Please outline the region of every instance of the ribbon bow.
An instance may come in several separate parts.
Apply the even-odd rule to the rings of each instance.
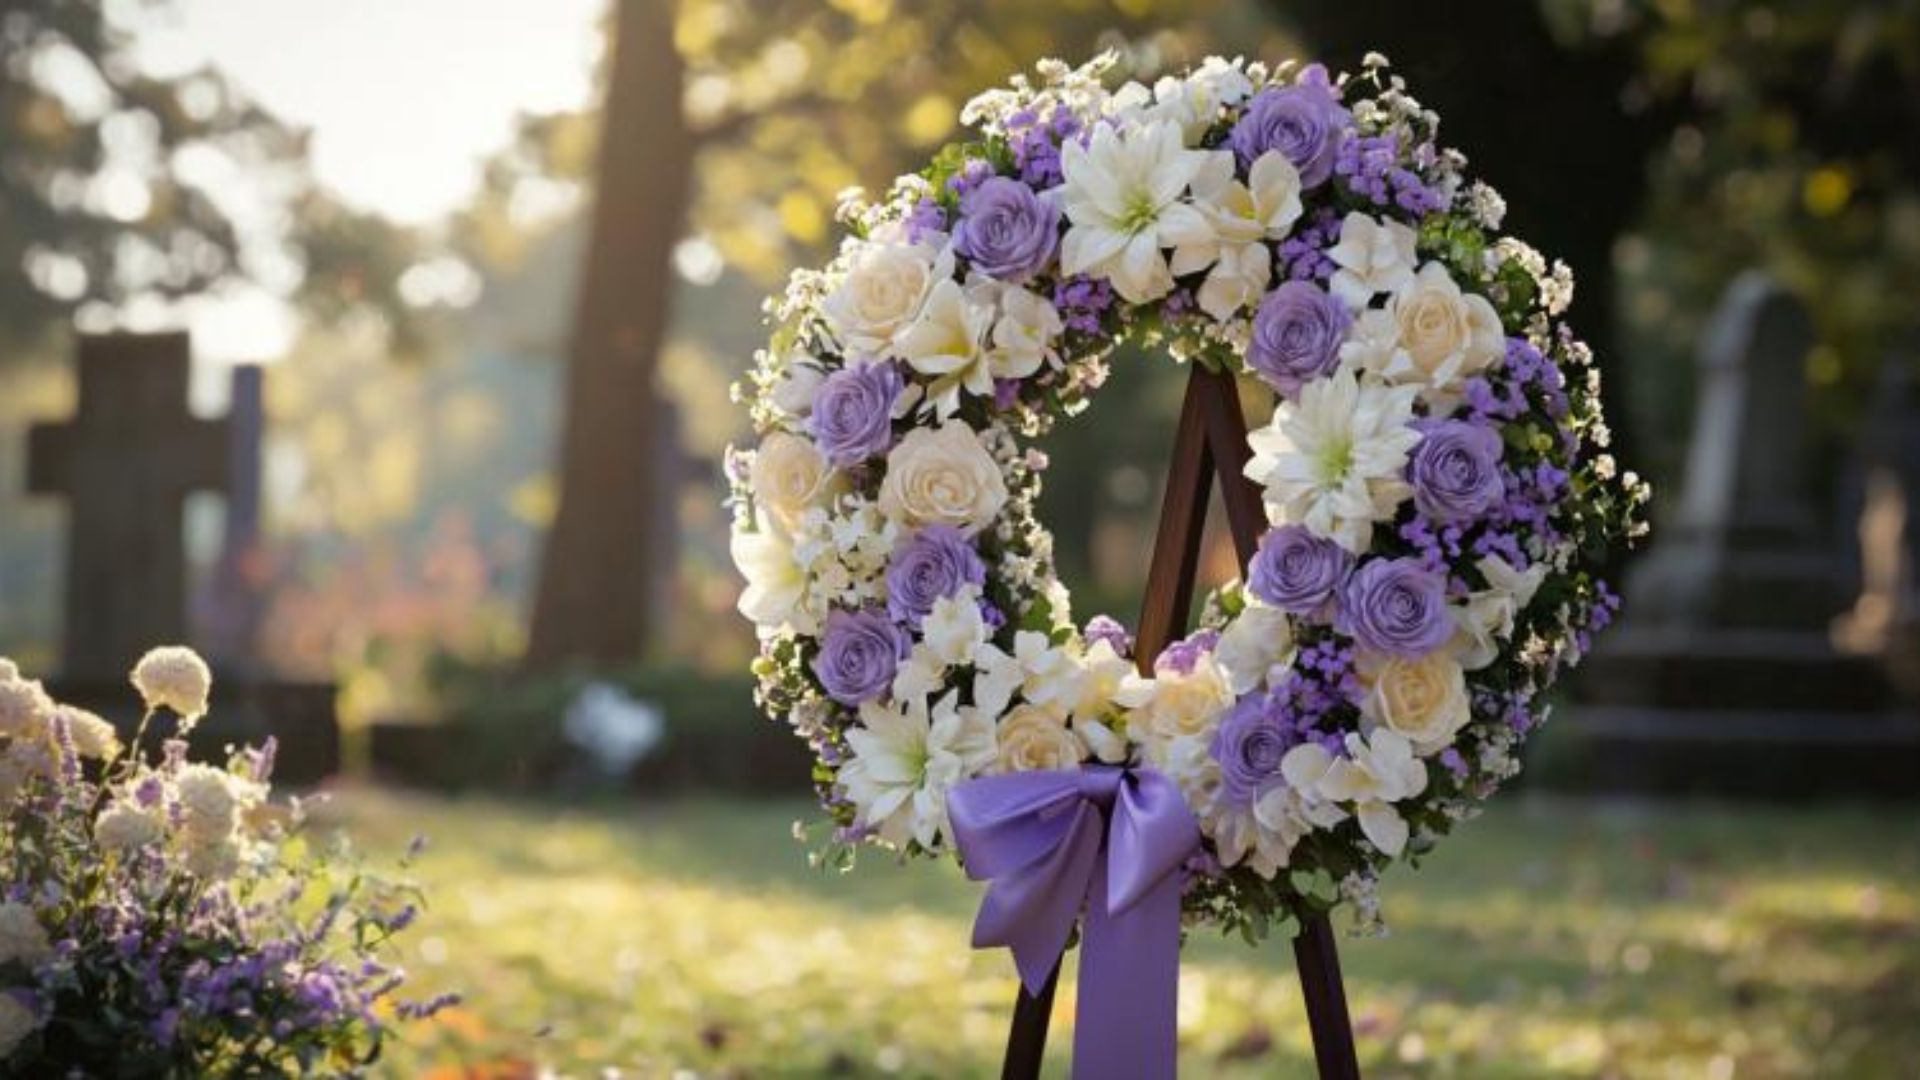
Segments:
[[[949,791],[948,810],[953,836],[969,877],[990,882],[972,933],[974,948],[1009,946],[1027,992],[1037,995],[1053,971],[1085,906],[1073,1071],[1076,1077],[1172,1077],[1175,1073],[1180,908],[1187,860],[1201,842],[1198,826],[1175,782],[1156,770],[1095,765],[1075,770],[1025,772],[975,779]]]

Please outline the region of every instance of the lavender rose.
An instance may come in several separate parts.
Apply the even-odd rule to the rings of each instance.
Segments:
[[[968,191],[960,201],[960,219],[953,232],[954,249],[980,271],[999,280],[1022,283],[1046,267],[1054,255],[1061,213],[1057,204],[1016,179],[994,176]]]
[[[925,527],[897,546],[892,555],[886,575],[889,614],[898,622],[916,627],[932,609],[936,600],[953,595],[965,585],[983,586],[986,578],[985,564],[964,535],[952,526],[935,524]]]
[[[1414,558],[1378,558],[1362,563],[1342,586],[1336,628],[1354,638],[1365,650],[1416,659],[1436,650],[1450,641],[1456,627],[1447,608],[1445,578]]]
[[[1328,82],[1324,68],[1312,64],[1294,86],[1267,89],[1255,96],[1227,138],[1244,170],[1265,151],[1278,150],[1297,167],[1303,187],[1312,188],[1326,181],[1333,172],[1342,135],[1353,125],[1350,113],[1340,104]]]
[[[1294,742],[1280,723],[1267,713],[1268,701],[1264,696],[1242,697],[1224,716],[1209,745],[1209,753],[1220,766],[1221,796],[1230,804],[1248,806],[1279,778],[1281,760]]]
[[[1431,519],[1447,524],[1477,520],[1499,505],[1504,497],[1504,485],[1498,468],[1503,448],[1501,438],[1493,429],[1463,421],[1447,420],[1424,424],[1422,441],[1412,451],[1407,470],[1417,509]]]
[[[1354,557],[1336,542],[1316,535],[1301,525],[1283,525],[1267,532],[1249,566],[1247,587],[1256,597],[1291,614],[1323,620],[1329,619],[1333,599],[1352,569]]]
[[[1285,282],[1264,297],[1255,314],[1247,357],[1248,364],[1287,399],[1296,398],[1303,383],[1330,374],[1339,364],[1339,351],[1354,317],[1343,302],[1311,282],[1295,280]]]
[[[854,466],[888,450],[892,444],[893,408],[904,388],[904,378],[892,362],[848,366],[827,376],[816,391],[807,426],[818,448],[834,466],[844,468]]]
[[[831,699],[846,705],[858,705],[879,696],[891,685],[899,663],[908,653],[911,643],[909,636],[878,610],[849,611],[835,608],[826,621],[820,652],[813,661],[813,670]]]

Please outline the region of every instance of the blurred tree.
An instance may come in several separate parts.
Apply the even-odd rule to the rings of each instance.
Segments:
[[[0,364],[24,355],[78,312],[95,325],[108,325],[113,312],[132,301],[177,301],[243,278],[311,302],[320,311],[379,310],[406,344],[417,343],[420,324],[395,289],[400,273],[415,257],[415,238],[375,216],[353,213],[309,185],[304,135],[255,105],[210,68],[159,77],[141,68],[133,49],[132,21],[166,10],[167,0],[110,5],[98,0],[9,0],[0,11],[0,263],[11,272],[0,276]],[[289,213],[255,213],[279,203]]]
[[[662,511],[647,463],[656,399],[654,376],[677,276],[710,282],[731,267],[770,285],[786,267],[817,257],[828,241],[835,199],[849,185],[883,183],[953,134],[963,100],[1047,55],[1085,56],[1139,34],[1128,61],[1141,72],[1195,56],[1190,34],[1204,16],[1220,40],[1238,40],[1257,53],[1271,31],[1257,10],[1216,0],[1155,4],[1148,0],[1086,0],[1056,7],[1017,0],[940,0],[910,6],[890,0],[622,0],[616,7],[604,127],[598,114],[529,117],[515,145],[488,171],[487,194],[462,223],[462,240],[484,265],[513,261],[525,251],[513,222],[579,202],[590,163],[598,163],[593,226],[568,354],[570,365],[556,516],[543,560],[527,659],[536,667],[629,660],[648,645],[654,581],[645,573],[653,519]]]

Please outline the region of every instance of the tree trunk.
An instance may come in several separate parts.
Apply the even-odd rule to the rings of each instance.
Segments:
[[[683,66],[672,41],[673,0],[619,0],[613,59],[603,123],[591,230],[569,351],[557,514],[545,543],[526,660],[531,669],[631,663],[640,657],[648,641],[657,578],[653,548],[661,533],[656,520],[674,510],[658,489],[656,422],[659,414],[653,376],[672,306],[670,255],[685,226],[694,144],[679,109]]]

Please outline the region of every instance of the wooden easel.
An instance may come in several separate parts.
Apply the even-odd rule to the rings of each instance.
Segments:
[[[1242,471],[1251,456],[1247,443],[1248,430],[1233,378],[1194,364],[1178,425],[1137,635],[1136,659],[1142,674],[1150,674],[1154,659],[1188,624],[1213,477],[1219,479],[1232,538],[1242,568],[1251,560],[1266,525],[1260,492]],[[1360,1076],[1335,941],[1325,915],[1308,920],[1292,942],[1321,1080],[1357,1080]],[[1038,1080],[1059,971],[1057,966],[1036,997],[1021,988],[1012,1019],[1003,1070],[1003,1080]]]

